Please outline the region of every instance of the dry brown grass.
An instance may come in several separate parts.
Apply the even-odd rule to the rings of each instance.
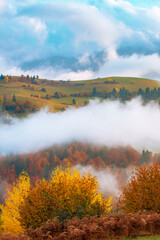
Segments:
[[[155,213],[127,214],[120,213],[104,217],[97,218],[95,217],[86,217],[82,219],[74,218],[63,223],[59,222],[55,219],[44,224],[40,228],[34,229],[28,229],[24,235],[16,237],[12,236],[8,234],[4,234],[0,236],[0,240],[61,240],[99,240],[106,239],[104,240],[113,239],[118,239],[133,238],[139,236],[143,236],[156,235],[160,234],[160,215]]]

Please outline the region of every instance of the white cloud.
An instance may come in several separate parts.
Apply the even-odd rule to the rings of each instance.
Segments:
[[[6,18],[10,16],[15,16],[15,15],[17,11],[17,3],[16,5],[15,0],[0,0],[0,16],[3,16],[1,17]]]
[[[59,74],[57,71],[57,76],[56,74],[55,79],[60,80],[68,80],[66,79],[75,80],[84,80],[93,78],[94,74],[92,71],[88,70],[83,71],[79,71],[75,72],[67,70],[64,70],[62,74],[61,71]]]
[[[107,75],[112,76],[123,76],[142,77],[146,77],[158,80],[160,80],[160,58],[158,54],[146,55],[140,55],[134,54],[131,56],[119,56],[114,55],[114,57],[109,59],[100,69],[96,75],[97,76],[103,76]]]
[[[148,37],[152,43],[153,40],[155,36],[156,39],[157,34],[160,33],[159,27],[160,17],[160,8],[156,6],[153,6],[153,7],[149,9],[144,7],[137,7],[131,4],[129,1],[125,0],[105,0],[107,6],[111,7],[113,11],[112,15],[113,14],[115,18],[118,16],[118,9],[124,10],[124,14],[129,14],[128,15],[126,19],[126,16],[124,15],[124,19],[122,15],[121,17],[121,21],[127,26],[131,26],[130,27],[132,30],[133,38],[135,37],[137,33],[141,33],[142,35],[142,40],[144,40]]]
[[[39,42],[44,43],[47,38],[47,29],[45,23],[46,22],[44,22],[38,18],[22,17],[18,17],[20,18],[17,18],[19,24],[26,28],[31,33],[37,38],[39,39]]]
[[[131,34],[130,33],[130,29],[127,28],[122,22],[118,22],[113,18],[109,15],[105,15],[96,8],[91,6],[84,5],[79,5],[75,12],[74,13],[71,18],[68,19],[69,22],[69,26],[72,28],[76,35],[76,38],[77,44],[81,42],[91,42],[89,41],[95,42],[106,48],[111,46],[120,38],[125,35]]]
[[[26,16],[35,17],[39,17],[45,21],[48,21],[53,23],[58,22],[62,23],[68,27],[75,35],[75,44],[79,45],[77,44],[84,42],[96,42],[101,46],[106,47],[110,46],[120,38],[126,36],[130,35],[132,32],[129,27],[125,26],[121,21],[118,21],[109,14],[105,14],[98,9],[94,6],[89,5],[82,3],[68,2],[59,2],[55,1],[53,2],[48,2],[44,4],[40,4],[32,8],[26,14]]]
[[[160,108],[158,105],[151,103],[145,106],[137,98],[125,104],[119,102],[105,101],[101,103],[94,101],[88,106],[77,109],[69,109],[61,113],[47,113],[44,109],[38,113],[31,115],[24,119],[13,119],[13,122],[9,125],[0,124],[0,131],[0,151],[2,153],[20,153],[36,151],[42,148],[46,148],[55,144],[61,144],[75,141],[88,142],[92,144],[102,144],[110,147],[117,146],[127,146],[129,145],[138,150],[147,149],[150,151],[160,152]]]
[[[0,3],[0,13],[3,12],[6,7],[6,1],[5,0],[1,0]]]
[[[32,26],[33,26],[35,33],[43,32],[45,30],[46,32],[46,25],[39,20],[41,19],[30,18],[29,21],[31,25]]]
[[[90,54],[86,53],[80,57],[79,56],[79,60],[78,58],[80,64],[83,65],[91,63],[90,62],[89,55]]]
[[[53,80],[69,80],[67,79],[74,80],[83,80],[90,79],[94,77],[94,72],[90,71],[92,70],[79,71],[75,72],[69,69],[59,69],[50,67],[46,67],[38,69],[31,70],[25,71],[15,66],[10,66],[10,68],[7,68],[7,67],[5,64],[3,70],[4,68],[3,74],[7,75],[11,75],[15,76],[19,75],[19,76],[23,74],[24,75],[36,75],[38,74],[40,78],[44,79]]]
[[[116,51],[115,47],[110,47],[107,52],[107,60],[111,60],[119,58],[118,57],[118,55]]]
[[[156,6],[152,7],[152,9],[147,11],[147,14],[150,19],[154,20],[154,21],[159,23],[160,21],[160,8]]]
[[[42,78],[46,78],[52,80],[68,80],[66,79],[75,80],[84,80],[108,76],[125,76],[150,78],[156,80],[160,81],[160,57],[158,54],[146,55],[140,55],[134,54],[130,56],[119,56],[114,48],[109,48],[109,50],[106,59],[105,64],[101,66],[99,70],[95,72],[89,69],[87,70],[81,70],[75,71],[68,69],[62,69],[61,66],[53,68],[52,66],[46,66],[26,71],[15,65],[17,64],[10,61],[6,61],[5,57],[0,56],[0,65],[3,70],[3,74],[14,75],[38,75]],[[88,60],[88,54],[82,56],[82,60],[80,57],[79,61],[82,61],[81,64],[85,62],[86,65]]]
[[[130,14],[134,14],[136,13],[136,9],[130,2],[121,0],[106,0],[106,3],[114,7],[117,7],[122,9]]]
[[[94,72],[90,70],[86,70],[82,71],[80,70],[75,72],[69,69],[55,68],[45,66],[45,67],[25,71],[18,67],[12,63],[9,64],[3,57],[0,57],[0,64],[3,69],[3,74],[14,75],[22,75],[20,74],[28,75],[26,74],[33,75],[38,75],[42,78],[46,78],[51,80],[55,79],[56,80],[68,80],[66,79],[75,80],[84,80],[108,76],[121,76],[144,77],[149,78],[160,81],[160,58],[158,54],[146,55],[140,55],[134,54],[130,56],[119,56],[113,48],[109,52],[107,56],[105,64],[97,71],[99,72]]]
[[[9,75],[18,76],[22,75],[22,74],[26,76],[27,75],[36,75],[38,74],[40,78],[42,78],[52,80],[69,80],[67,79],[74,80],[83,80],[90,79],[94,77],[94,72],[93,72],[90,70],[79,71],[75,72],[69,69],[54,68],[45,66],[44,68],[34,69],[26,71],[18,67],[12,62],[11,63],[7,62],[5,58],[1,56],[0,57],[0,65],[3,70],[3,74],[5,75]]]
[[[121,0],[105,0],[107,6],[111,6],[115,11],[110,10],[110,8],[102,9],[89,4],[79,3],[75,1],[51,1],[45,2],[34,0],[26,0],[22,1],[14,0],[0,0],[0,9],[6,9],[9,5],[12,12],[17,11],[17,15],[13,17],[12,27],[7,29],[10,41],[1,40],[3,48],[2,51],[7,60],[7,64],[1,63],[1,72],[9,74],[39,74],[41,77],[51,79],[83,79],[103,76],[107,75],[134,76],[142,77],[147,76],[153,78],[159,79],[160,74],[159,65],[159,56],[156,54],[151,55],[152,52],[159,51],[160,27],[159,29],[160,19],[160,8],[155,6],[151,9],[146,9],[135,7],[127,1]],[[29,71],[24,71],[18,67],[24,62],[42,58],[50,57],[56,55],[65,55],[69,48],[72,56],[78,55],[81,51],[83,56],[79,58],[80,68],[90,63],[89,54],[98,51],[104,50],[108,53],[106,63],[97,73],[93,73],[89,68],[85,71],[80,70],[76,72],[70,70],[58,69],[54,69],[48,66]],[[124,49],[129,51],[129,55],[135,50],[136,52],[140,51],[151,54],[147,56],[135,54],[125,57],[117,55],[116,49]],[[72,34],[71,41],[73,45],[67,49],[66,39],[63,35],[63,24],[71,31],[65,34]],[[131,18],[121,16],[119,21],[118,8],[123,9],[130,14]],[[57,35],[53,25],[59,23],[62,33]],[[85,54],[84,52],[86,42],[88,47],[91,42],[91,49],[87,49]],[[5,28],[3,25],[1,36],[5,35],[3,32]],[[25,42],[25,36],[32,40]],[[149,47],[143,50],[143,43]],[[123,46],[129,44],[128,49]],[[14,43],[12,49],[10,42]],[[140,39],[141,48],[138,46]],[[132,50],[132,40],[134,45]],[[17,58],[15,62],[15,54]],[[19,31],[21,31],[22,37],[21,36]],[[11,58],[13,61],[11,65]],[[92,44],[94,45],[92,50]]]

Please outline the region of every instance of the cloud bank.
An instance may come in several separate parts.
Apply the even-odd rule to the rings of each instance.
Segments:
[[[160,81],[160,57],[158,54],[146,55],[140,55],[134,54],[131,56],[119,56],[115,52],[108,55],[102,64],[96,63],[99,64],[97,71],[92,70],[97,67],[95,62],[91,68],[87,68],[87,66],[83,69],[78,70],[74,71],[74,69],[68,68],[61,68],[57,66],[54,68],[48,66],[44,67],[46,68],[40,67],[36,69],[27,70],[23,70],[19,67],[14,66],[10,66],[9,71],[8,68],[9,64],[5,63],[4,59],[0,58],[0,63],[4,70],[3,72],[4,74],[19,75],[23,74],[24,75],[36,75],[38,74],[41,78],[53,80],[69,80],[67,79],[74,80],[82,80],[98,78],[100,77],[115,76],[130,77],[128,76],[137,77],[148,78]],[[83,55],[80,61],[83,60]]]
[[[111,101],[106,101],[102,102],[94,101],[87,106],[76,109],[69,109],[60,113],[50,113],[44,110],[29,116],[24,119],[12,119],[11,124],[0,124],[0,154],[16,154],[34,152],[40,149],[49,147],[55,144],[60,144],[69,143],[73,141],[87,142],[93,144],[105,145],[110,147],[119,146],[127,146],[129,145],[138,150],[147,149],[156,152],[160,152],[160,107],[154,103],[151,103],[143,106],[140,99],[135,99],[130,102],[123,104],[118,101],[113,102]]]
[[[104,0],[100,1],[78,0],[70,0],[66,1],[62,0],[50,0],[46,1],[42,0],[26,0],[22,1],[16,0],[0,0],[0,69],[3,74],[19,75],[24,74],[38,74],[41,78],[58,79],[70,79],[74,80],[113,75],[122,75],[126,76],[130,75],[140,77],[147,77],[160,79],[160,72],[158,68],[154,69],[154,63],[159,64],[160,46],[160,3],[156,0],[153,1],[145,0],[140,1],[136,0]],[[117,62],[110,54],[112,48],[117,57]],[[143,70],[140,72],[139,61],[140,58]],[[132,70],[131,64],[134,66]]]

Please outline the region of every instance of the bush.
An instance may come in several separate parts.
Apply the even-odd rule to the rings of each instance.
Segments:
[[[158,212],[156,213],[160,213],[160,163],[154,163],[154,164],[150,166],[146,165],[139,168],[137,170],[132,176],[130,180],[127,185],[123,188],[122,193],[120,197],[120,204],[121,208],[128,212],[136,212],[144,210]]]
[[[31,239],[33,238],[38,240],[40,239],[45,240],[47,236],[48,239],[63,240],[61,239],[70,240],[76,239],[83,240],[98,240],[115,239],[134,238],[141,235],[155,235],[160,234],[160,215],[155,213],[147,214],[144,213],[140,214],[117,214],[104,217],[104,216],[99,218],[93,217],[86,217],[82,219],[73,218],[73,219],[65,221],[63,225],[55,221],[45,223],[41,228],[35,230],[30,228],[26,233]]]
[[[52,173],[49,181],[44,180],[44,179],[36,183],[35,187],[30,191],[28,196],[25,200],[20,207],[21,224],[26,228],[31,226],[34,228],[38,227],[44,222],[57,216],[59,220],[63,222],[65,219],[69,219],[75,217],[82,218],[87,215],[97,215],[106,214],[110,211],[111,207],[111,197],[109,200],[105,199],[98,189],[99,187],[96,177],[88,173],[82,176],[81,176],[79,172],[75,167],[72,172],[71,167],[67,166],[66,168],[59,167]]]
[[[41,89],[42,92],[46,92],[46,89],[44,88]]]
[[[139,236],[143,236],[142,239],[149,239],[144,237],[150,235],[156,235],[160,234],[160,215],[155,213],[149,213],[133,214],[116,214],[115,215],[111,214],[107,216],[103,216],[99,218],[93,217],[86,217],[82,219],[74,218],[67,220],[63,223],[60,223],[56,218],[43,224],[40,228],[34,229],[27,229],[23,235],[16,237],[14,237],[8,234],[4,234],[0,236],[0,240],[45,240],[49,239],[53,240],[93,240],[122,239],[135,238]],[[156,236],[151,239],[160,239]]]

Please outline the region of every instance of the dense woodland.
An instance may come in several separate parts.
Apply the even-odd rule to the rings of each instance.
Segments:
[[[141,154],[134,149],[129,147],[127,148],[120,147],[118,148],[109,148],[105,146],[99,147],[93,145],[78,143],[75,142],[68,145],[60,146],[55,146],[51,148],[34,153],[22,155],[1,156],[0,161],[0,171],[1,195],[1,202],[4,197],[3,193],[5,192],[6,187],[15,182],[21,172],[24,170],[29,174],[32,184],[38,179],[45,177],[47,179],[49,175],[55,167],[61,165],[65,165],[69,162],[73,167],[79,164],[83,166],[92,166],[98,170],[103,169],[106,167],[110,167],[114,172],[117,168],[124,169],[130,166],[139,165],[146,163],[156,162],[160,162],[160,154],[153,155],[150,151],[143,151]],[[122,174],[117,171],[118,175],[118,181],[121,181],[121,186],[126,181],[125,176],[119,176]]]
[[[132,174],[131,179],[123,188],[119,201],[120,213],[115,213],[111,212],[114,206],[112,202],[112,196],[106,198],[100,190],[96,177],[89,172],[81,175],[77,168],[70,169],[70,166],[58,167],[52,172],[49,179],[38,180],[35,185],[31,183],[30,178],[26,172],[22,172],[14,185],[8,191],[3,205],[0,205],[1,211],[1,230],[0,239],[7,240],[18,240],[22,239],[31,240],[40,240],[44,239],[57,240],[71,240],[75,239],[79,240],[118,239],[122,238],[160,234],[160,201],[159,197],[160,185],[160,163],[154,163],[151,165],[145,165],[139,168]]]

